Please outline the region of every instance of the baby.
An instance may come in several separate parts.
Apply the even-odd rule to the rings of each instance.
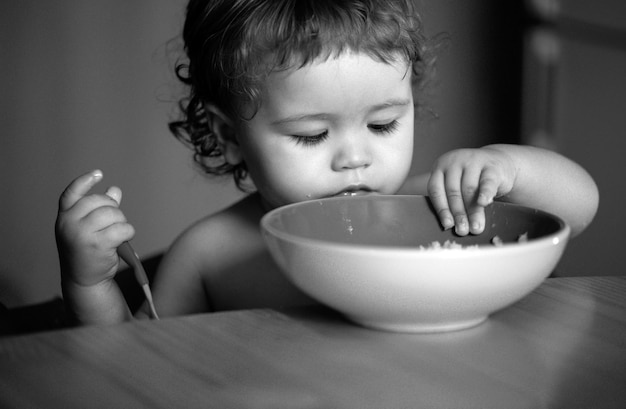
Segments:
[[[420,85],[427,79],[432,62],[431,42],[423,35],[421,21],[411,0],[190,0],[183,35],[187,60],[178,65],[177,75],[189,87],[189,97],[181,103],[183,118],[169,125],[176,136],[194,148],[196,161],[210,174],[232,174],[239,188],[251,190],[248,196],[224,210],[195,222],[175,240],[161,262],[152,287],[156,306],[161,317],[228,309],[301,305],[313,302],[285,280],[267,252],[259,228],[260,218],[271,209],[294,202],[341,195],[391,195],[395,193],[429,195],[444,229],[454,228],[458,235],[479,234],[484,230],[484,207],[496,199],[539,208],[560,216],[571,226],[573,235],[579,234],[592,221],[598,205],[598,191],[592,178],[579,165],[554,152],[520,145],[496,145],[451,151],[433,161],[432,170],[426,175],[409,176],[413,149],[415,108],[419,106]],[[61,195],[56,227],[64,300],[78,323],[110,323],[131,319],[131,314],[114,278],[120,263],[116,248],[135,234],[119,207],[121,190],[113,186],[103,194],[89,193],[104,175],[94,170],[75,179]],[[147,317],[147,308],[142,308],[135,316]]]

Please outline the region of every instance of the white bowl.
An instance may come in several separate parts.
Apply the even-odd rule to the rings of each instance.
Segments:
[[[496,202],[486,209],[486,228],[483,234],[459,237],[449,230],[443,232],[426,196],[362,196],[323,199],[297,203],[272,210],[261,221],[262,230],[270,253],[291,282],[316,300],[342,313],[349,319],[366,327],[399,332],[431,332],[464,329],[481,323],[492,313],[516,302],[534,290],[553,270],[562,255],[571,230],[560,218],[541,211],[520,206]],[[435,241],[441,243],[452,239],[464,249],[421,249]],[[496,247],[492,242],[494,237],[504,243]],[[520,236],[527,236],[527,240],[519,241]]]

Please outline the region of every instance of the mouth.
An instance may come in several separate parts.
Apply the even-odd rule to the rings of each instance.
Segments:
[[[363,185],[355,185],[347,187],[348,188],[337,193],[331,196],[338,197],[342,197],[361,196],[368,195],[374,193],[372,189],[367,186]]]

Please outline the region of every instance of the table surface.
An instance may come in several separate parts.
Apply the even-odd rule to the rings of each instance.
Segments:
[[[538,289],[518,303],[491,316],[485,323],[467,330],[434,334],[400,334],[370,330],[351,324],[332,311],[321,307],[280,310],[247,310],[105,326],[96,326],[0,338],[0,408],[141,408],[456,408],[626,408],[626,277],[550,278]]]

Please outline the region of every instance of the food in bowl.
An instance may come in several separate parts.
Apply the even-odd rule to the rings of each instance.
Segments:
[[[442,243],[439,241],[434,241],[426,246],[420,245],[419,248],[421,250],[438,250],[461,249],[477,249],[479,245],[464,246],[460,244],[453,240],[447,240]]]
[[[345,315],[348,319],[365,326],[383,330],[407,332],[427,332],[463,329],[482,323],[489,315],[518,301],[539,286],[552,271],[562,255],[571,230],[560,218],[542,211],[512,204],[496,202],[486,208],[486,229],[481,235],[456,236],[452,230],[442,230],[427,196],[358,196],[315,200],[288,205],[268,212],[261,221],[262,230],[270,253],[287,278],[308,295]],[[454,241],[462,247],[475,246],[471,251],[464,248],[452,248],[445,251],[420,251],[434,241],[442,243]],[[497,236],[502,242],[495,246],[491,240]]]
[[[421,250],[436,250],[459,249],[476,249],[480,247],[476,244],[474,245],[464,246],[460,244],[453,240],[447,240],[442,243],[438,241],[433,241],[427,246],[420,245],[419,248]],[[495,246],[501,246],[503,243],[502,239],[498,236],[494,236],[490,242]],[[518,238],[518,242],[523,242],[527,241],[527,233],[523,233]]]

